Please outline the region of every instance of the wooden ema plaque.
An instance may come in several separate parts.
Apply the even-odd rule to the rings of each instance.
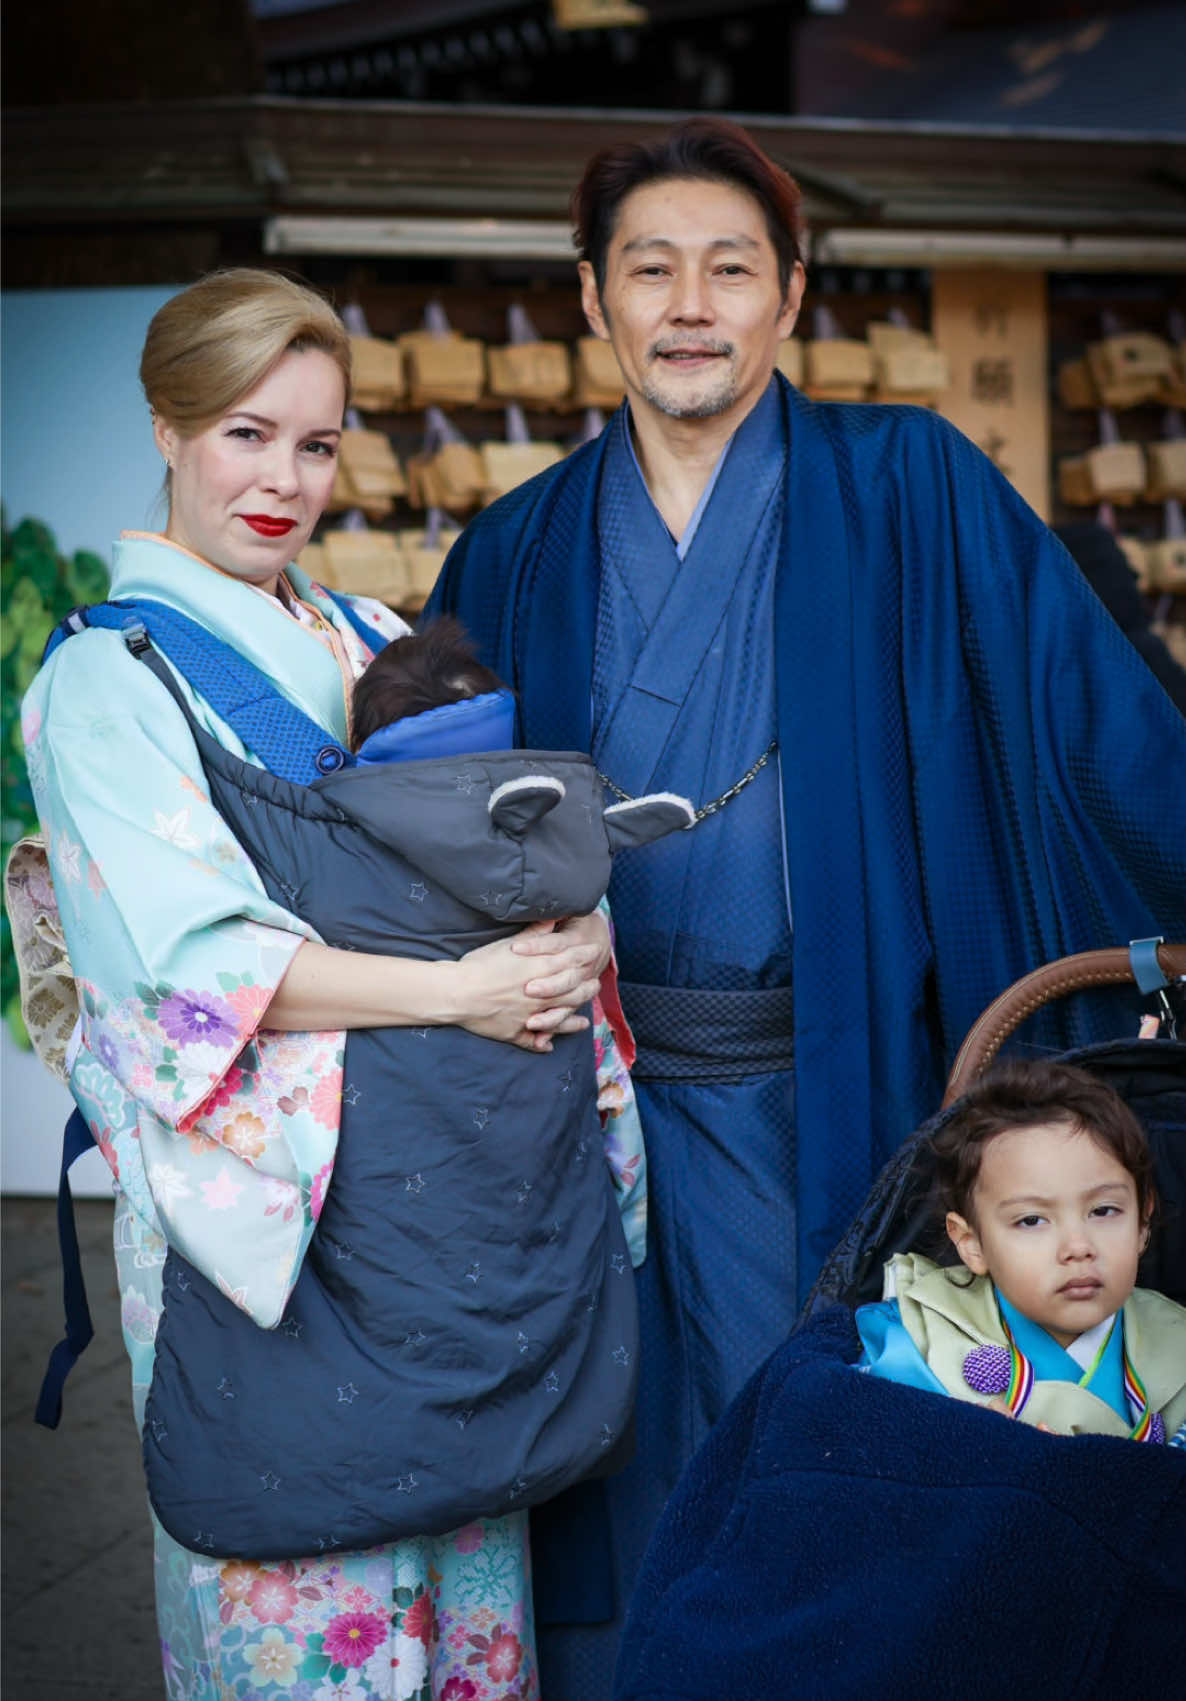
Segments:
[[[1050,520],[1049,408],[1047,386],[1047,326],[1045,276],[1041,273],[936,269],[932,275],[932,335],[949,361],[950,382],[939,398],[939,411],[986,452],[1040,517]]]

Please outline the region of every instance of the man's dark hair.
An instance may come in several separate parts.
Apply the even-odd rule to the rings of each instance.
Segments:
[[[1005,1060],[992,1067],[960,1100],[950,1119],[932,1136],[931,1144],[936,1160],[936,1181],[943,1211],[954,1211],[971,1221],[970,1207],[984,1152],[991,1140],[1005,1132],[1052,1123],[1083,1132],[1115,1158],[1134,1180],[1141,1219],[1149,1220],[1156,1202],[1152,1160],[1145,1132],[1135,1114],[1109,1084],[1083,1069],[1051,1060]]]
[[[476,658],[475,645],[460,621],[451,616],[442,616],[427,625],[422,632],[394,639],[374,658],[355,685],[352,704],[352,748],[357,749],[374,731],[392,722],[471,697],[503,689],[502,681]]]
[[[570,202],[575,244],[582,259],[591,263],[599,293],[604,289],[607,253],[622,201],[635,190],[653,182],[678,179],[718,182],[744,191],[760,204],[777,257],[780,288],[785,298],[794,264],[801,261],[801,193],[795,180],[768,158],[742,127],[722,118],[684,119],[658,141],[614,144],[598,152],[589,162]]]

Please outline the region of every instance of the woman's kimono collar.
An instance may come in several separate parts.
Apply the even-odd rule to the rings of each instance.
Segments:
[[[163,537],[133,533],[123,535],[113,548],[112,599],[152,598],[188,615],[237,650],[263,672],[287,698],[344,743],[348,740],[347,712],[342,673],[337,660],[313,628],[302,624],[277,600],[228,575],[219,572]]]

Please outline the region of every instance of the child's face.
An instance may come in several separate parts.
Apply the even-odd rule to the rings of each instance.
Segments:
[[[1065,1346],[1123,1305],[1135,1285],[1138,1259],[1148,1239],[1148,1225],[1141,1219],[1133,1177],[1112,1154],[1080,1129],[1055,1123],[1008,1131],[993,1138],[985,1147],[968,1218],[949,1212],[946,1229],[965,1265],[977,1274],[988,1274],[1008,1301]]]

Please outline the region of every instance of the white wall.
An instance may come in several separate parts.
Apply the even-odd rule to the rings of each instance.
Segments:
[[[30,516],[49,524],[64,554],[84,547],[106,557],[119,531],[157,526],[162,471],[137,375],[140,350],[150,317],[175,290],[157,287],[99,290],[11,291],[0,297],[3,367],[0,379],[4,429],[0,457],[0,487],[10,525]],[[61,1129],[70,1110],[69,1094],[3,1031],[0,1047],[0,1186],[9,1193],[57,1192]],[[108,1171],[98,1153],[88,1153],[72,1173],[75,1193],[109,1192]]]

